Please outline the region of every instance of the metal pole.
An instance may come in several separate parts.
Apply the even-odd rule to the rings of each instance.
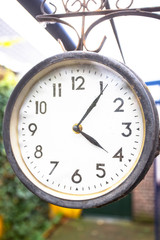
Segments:
[[[64,46],[67,51],[71,51],[75,49],[76,47],[75,43],[72,40],[64,29],[61,24],[57,23],[53,23],[55,24],[48,24],[46,28],[47,31],[57,40],[61,40]],[[37,17],[35,16],[42,14],[40,10],[40,7],[42,0],[16,0],[35,18]],[[46,6],[45,5],[47,13],[51,13],[51,11],[47,5]]]

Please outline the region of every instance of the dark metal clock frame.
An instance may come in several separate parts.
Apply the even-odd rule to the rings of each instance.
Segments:
[[[150,167],[155,157],[158,153],[159,149],[159,145],[158,141],[159,137],[159,123],[158,116],[155,104],[153,99],[148,89],[141,79],[131,70],[123,64],[117,61],[100,55],[95,53],[88,53],[82,52],[76,51],[78,52],[69,52],[57,55],[47,59],[43,61],[31,69],[22,79],[17,85],[14,90],[9,100],[6,110],[4,118],[3,129],[3,136],[6,153],[12,167],[18,177],[27,188],[35,194],[44,200],[53,204],[65,207],[74,208],[88,208],[101,206],[112,202],[116,200],[121,198],[127,194],[143,179]],[[14,106],[19,95],[22,90],[26,85],[37,74],[42,71],[49,67],[53,66],[58,63],[62,62],[67,63],[67,61],[73,60],[78,62],[80,59],[84,59],[89,62],[93,62],[100,63],[112,69],[120,74],[129,84],[134,90],[141,104],[144,113],[146,130],[145,137],[144,147],[143,148],[142,153],[136,166],[126,180],[120,184],[117,188],[108,193],[96,198],[87,200],[68,200],[56,197],[49,194],[43,191],[33,184],[26,176],[22,171],[19,166],[13,153],[12,146],[11,148],[10,130],[11,118]]]

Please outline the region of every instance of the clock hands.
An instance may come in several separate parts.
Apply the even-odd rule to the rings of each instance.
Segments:
[[[96,96],[96,98],[89,107],[81,119],[77,125],[78,127],[82,122],[88,115],[94,107],[95,107],[99,100],[104,91],[108,85],[109,84],[107,84],[98,96],[97,98]]]
[[[105,150],[95,139],[84,132],[83,133],[81,124],[83,121],[88,115],[94,107],[95,107],[104,91],[108,85],[109,84],[107,84],[100,93],[94,100],[85,113],[79,122],[79,123],[74,125],[73,127],[73,131],[77,133],[81,133],[82,135],[83,136],[91,143],[96,146],[101,148],[102,149],[106,152],[108,153],[109,152]]]
[[[95,139],[84,132],[82,130],[82,126],[80,125],[79,127],[76,123],[73,127],[73,129],[76,133],[80,133],[91,143],[96,146],[101,148],[102,149],[106,152],[108,153],[108,151],[103,148],[97,141],[96,139],[95,141]]]

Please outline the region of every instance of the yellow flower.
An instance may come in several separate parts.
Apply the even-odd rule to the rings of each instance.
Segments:
[[[1,66],[0,68],[0,76],[1,74],[0,79],[0,87],[3,87],[8,86],[13,87],[17,84],[17,80],[16,76],[13,72],[8,69],[4,69],[2,70]]]

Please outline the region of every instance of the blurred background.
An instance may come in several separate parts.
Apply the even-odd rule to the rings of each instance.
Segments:
[[[125,240],[129,238],[139,240],[147,240],[160,239],[159,227],[160,217],[158,214],[160,202],[159,196],[160,168],[159,159],[157,159],[142,182],[126,197],[119,201],[97,209],[84,210],[66,209],[47,204],[31,193],[21,184],[12,171],[6,157],[3,145],[2,132],[2,126],[3,116],[8,99],[14,87],[24,74],[35,65],[46,58],[63,52],[63,49],[57,40],[60,38],[67,51],[75,50],[78,39],[76,34],[71,28],[57,24],[47,25],[38,23],[34,16],[40,13],[40,6],[41,0],[34,0],[30,1],[24,0],[0,0],[0,239],[6,240],[22,240],[67,239],[100,239]],[[156,103],[160,115],[160,67],[159,63],[160,49],[160,20],[143,17],[128,16],[114,19],[120,47],[119,47],[113,30],[110,21],[106,21],[97,26],[88,36],[86,43],[88,50],[96,50],[105,34],[107,39],[99,54],[114,58],[124,63],[138,74],[141,79],[146,82]],[[134,0],[132,6],[134,8],[159,6],[159,0]],[[81,19],[68,20],[73,24],[80,34],[81,31]],[[124,7],[127,6],[130,1],[122,0],[118,2]],[[116,9],[116,0],[110,0],[110,7]],[[93,18],[89,18],[86,22],[86,30],[93,19]],[[60,4],[58,10],[62,12],[62,8]]]

